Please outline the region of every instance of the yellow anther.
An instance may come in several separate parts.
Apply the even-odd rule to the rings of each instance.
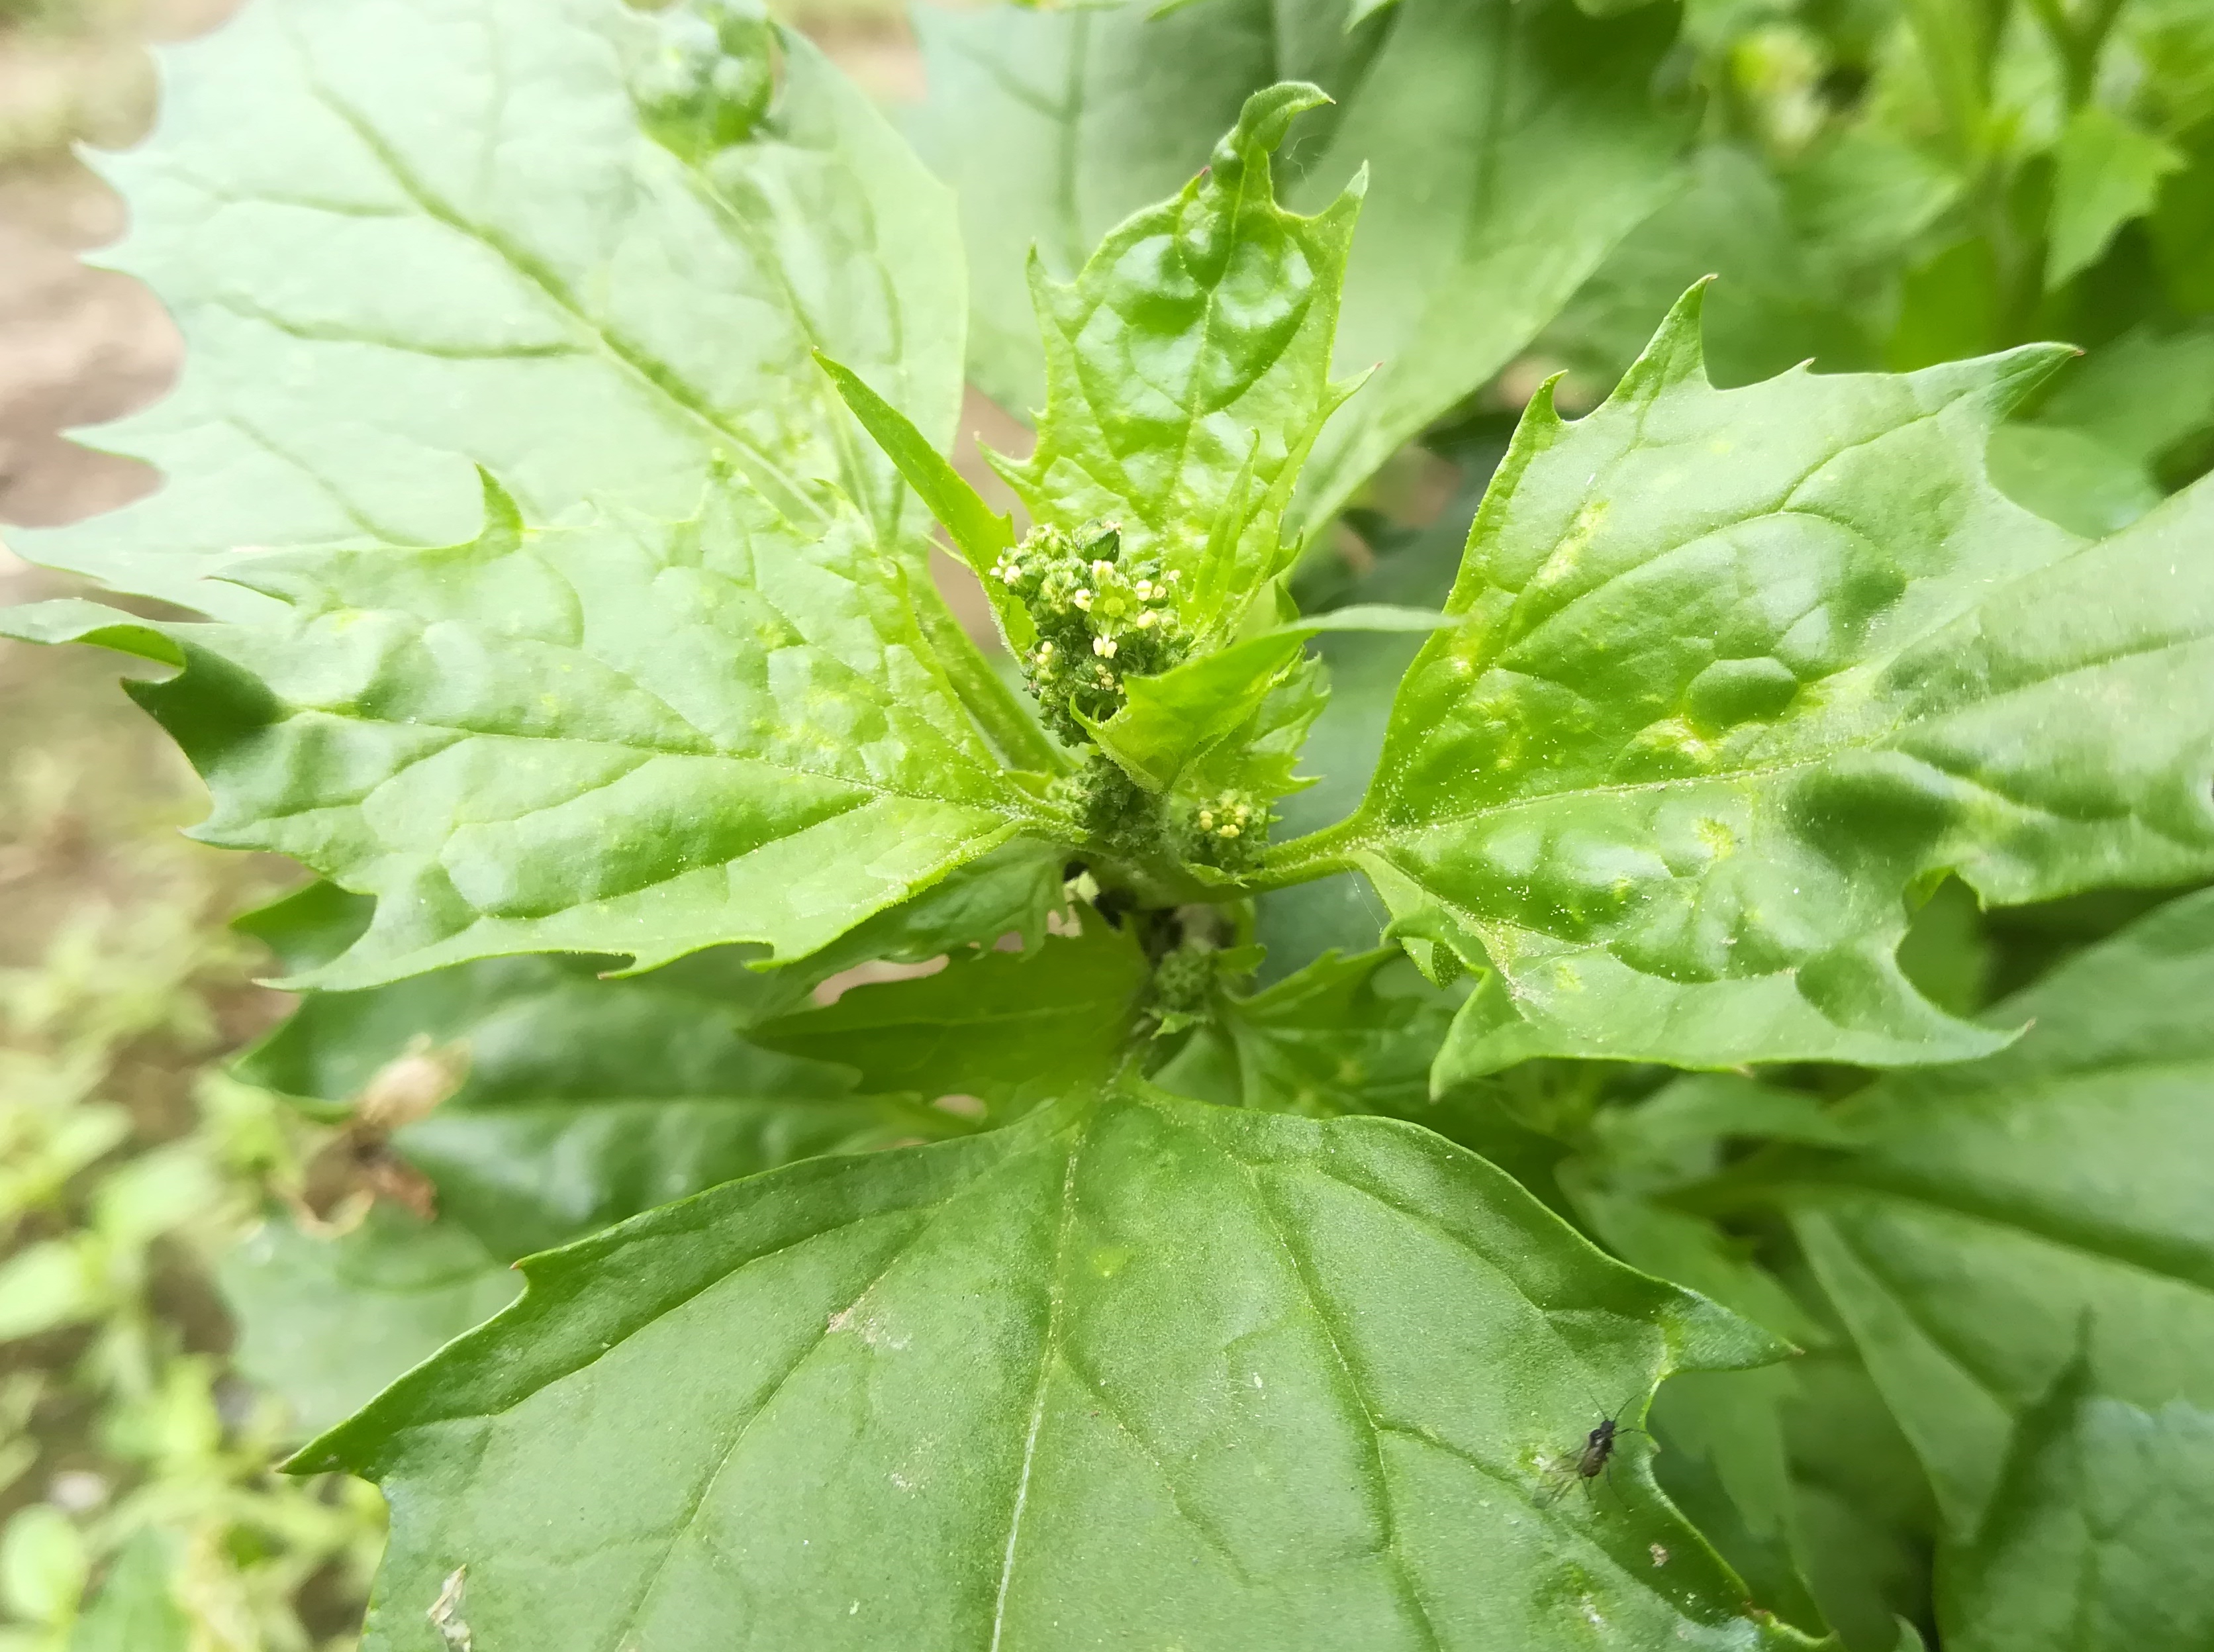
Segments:
[[[1114,638],[1103,636],[1095,639],[1092,645],[1095,654],[1103,658],[1111,658],[1116,654],[1118,646]]]

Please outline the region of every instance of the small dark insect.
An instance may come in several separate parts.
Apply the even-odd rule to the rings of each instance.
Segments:
[[[1575,1473],[1582,1480],[1588,1481],[1599,1476],[1608,1467],[1615,1449],[1618,1424],[1614,1417],[1607,1417],[1590,1431],[1575,1464]]]
[[[1581,1484],[1588,1492],[1592,1482],[1604,1474],[1612,1484],[1610,1470],[1621,1435],[1644,1433],[1642,1429],[1621,1427],[1615,1416],[1608,1416],[1590,1430],[1573,1456],[1559,1461],[1555,1469],[1562,1477],[1558,1484],[1539,1500],[1542,1504],[1552,1502],[1569,1484]]]

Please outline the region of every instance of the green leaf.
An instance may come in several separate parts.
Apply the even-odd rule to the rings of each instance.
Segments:
[[[2143,326],[2096,351],[2069,371],[2058,389],[2031,419],[2011,422],[1995,432],[1989,456],[1993,480],[2009,497],[2076,532],[2095,535],[2114,532],[2151,511],[2163,495],[2157,473],[2169,455],[2214,425],[2214,327],[2170,331]]]
[[[330,1427],[452,1339],[480,1324],[516,1297],[520,1282],[515,1272],[457,1222],[425,1223],[380,1202],[354,1232],[334,1237],[310,1236],[284,1217],[271,1216],[223,1257],[216,1278],[238,1329],[235,1364],[247,1379],[284,1400],[302,1435]]]
[[[1295,506],[1301,524],[1324,523],[1393,452],[1492,378],[1551,320],[1615,245],[1679,187],[1682,121],[1662,110],[1650,89],[1676,34],[1676,15],[1662,6],[1612,21],[1593,21],[1603,9],[1499,0],[1404,0],[1322,156],[1305,169],[1296,201],[1366,163],[1374,175],[1346,273],[1335,361],[1343,375],[1377,366],[1373,377],[1317,441]]]
[[[1000,618],[1004,636],[1012,630],[1018,646],[1029,641],[1027,620],[1000,581],[987,578],[1001,551],[1015,544],[1012,523],[1007,517],[994,514],[976,491],[900,411],[877,394],[854,372],[818,351],[814,356],[857,419],[946,530],[978,576]],[[1065,769],[1067,761],[1012,689],[961,637],[950,637],[939,650],[965,702],[1010,763],[1049,773]],[[916,578],[917,589],[928,588],[923,616],[935,635],[955,624],[925,578]]]
[[[1038,523],[1071,530],[1102,517],[1120,523],[1123,556],[1158,560],[1187,586],[1181,605],[1195,633],[1226,632],[1263,584],[1287,564],[1279,537],[1282,512],[1308,448],[1349,387],[1331,384],[1328,370],[1342,271],[1364,183],[1357,180],[1320,215],[1304,218],[1276,205],[1269,158],[1298,114],[1326,101],[1318,87],[1291,82],[1254,94],[1202,172],[1168,201],[1138,213],[1110,232],[1071,283],[1056,282],[1032,259],[1031,292],[1045,340],[1048,389],[1036,448],[1026,461],[993,460]]]
[[[1033,246],[1051,276],[1073,278],[1103,237],[1130,215],[1176,194],[1191,177],[1252,92],[1283,81],[1314,82],[1335,95],[1349,84],[1368,47],[1346,40],[1343,6],[1264,0],[1208,0],[1152,17],[1145,6],[914,8],[911,15],[924,55],[929,98],[905,123],[920,154],[955,191],[969,256],[970,373],[982,389],[1018,413],[1044,402],[1045,370],[1024,266]],[[1328,125],[1330,110],[1306,116],[1307,128]]]
[[[2099,260],[2120,226],[2151,210],[2163,177],[2184,165],[2183,158],[2167,144],[2125,118],[2095,103],[2087,103],[2074,113],[2057,144],[2045,277],[2047,290],[2057,288]]]
[[[1791,1362],[1796,1392],[1785,1414],[1807,1581],[1829,1623],[1850,1652],[1918,1646],[1918,1641],[1896,1639],[1894,1618],[1929,1617],[1930,1540],[1936,1527],[1928,1484],[1913,1452],[1847,1342],[1810,1350]]]
[[[1258,994],[1220,1000],[1210,1058],[1222,1066],[1226,1080],[1195,1093],[1243,1104],[1322,1117],[1349,1113],[1379,1113],[1431,1122],[1428,1069],[1455,1009],[1454,999],[1424,982],[1401,951],[1393,947],[1348,958],[1330,952]],[[1167,1087],[1186,1090],[1171,1069],[1159,1079]]]
[[[168,727],[211,784],[216,811],[196,834],[210,842],[290,854],[345,888],[379,896],[375,921],[349,951],[291,983],[355,989],[484,956],[560,950],[627,956],[641,970],[719,943],[762,942],[779,962],[805,955],[1031,826],[1052,832],[1049,814],[999,767],[932,661],[906,598],[911,584],[849,514],[823,532],[797,530],[741,483],[713,486],[689,520],[666,523],[612,515],[586,526],[526,530],[488,482],[485,530],[474,542],[440,550],[307,554],[260,560],[250,577],[290,606],[261,625],[158,627],[161,648],[187,660],[181,676],[133,692]],[[70,611],[62,617],[94,640],[134,647],[147,627]],[[35,609],[12,628],[40,627]]]
[[[2214,1047],[2205,1006],[2214,987],[2214,895],[2177,900],[2065,964],[2040,984],[1991,1012],[1995,1023],[2032,1025],[2017,1045],[1979,1062],[1929,1073],[1892,1074],[1844,1105],[1842,1116],[1864,1144],[1849,1155],[1792,1156],[1746,1168],[1746,1186],[1787,1205],[1807,1255],[1925,1467],[1953,1531],[1977,1531],[2002,1474],[2013,1433],[2073,1359],[2089,1314],[2088,1364],[2096,1393],[2151,1408],[2176,1398],[2214,1407],[2214,1244],[2203,1170],[2213,1146],[2205,1101]]]
[[[1695,281],[1717,275],[1703,310],[1706,370],[1725,386],[1752,382],[1812,358],[1824,372],[1878,365],[1875,346],[1850,304],[1838,257],[1799,220],[1789,182],[1760,158],[1734,145],[1710,144],[1692,157],[1685,186],[1620,242],[1537,340],[1532,357],[1567,365],[1587,401],[1629,368],[1648,342],[1653,322]],[[1845,182],[1865,183],[1856,167],[1831,167]],[[1824,205],[1836,185],[1824,177]]]
[[[107,1304],[109,1292],[101,1275],[97,1251],[84,1234],[40,1240],[21,1247],[0,1262],[0,1343],[37,1335],[96,1317]]]
[[[1893,956],[1908,921],[1906,898],[1954,872],[1988,904],[2048,898],[2104,882],[2179,883],[2214,871],[2208,704],[2177,688],[2205,672],[2214,590],[2199,555],[2214,487],[2194,487],[2124,534],[2089,548],[1999,497],[1981,468],[1991,424],[2057,358],[2048,346],[1898,377],[1789,375],[1737,391],[1715,391],[1701,371],[1696,289],[1605,407],[1572,425],[1535,401],[1478,516],[1448,611],[1467,622],[1426,644],[1400,691],[1385,754],[1363,807],[1348,823],[1274,850],[1266,876],[1281,882],[1352,864],[1376,884],[1400,935],[1434,974],[1480,973],[1435,1074],[1440,1084],[1547,1054],[1718,1066],[1796,1058],[1887,1064],[1975,1056],[2008,1035],[1948,1017],[1914,990]]]
[[[2208,1545],[2214,1540],[2214,1413],[2175,1399],[2151,1410],[2095,1393],[2082,1367],[2071,1367],[2022,1423],[1991,1510],[1972,1543],[1949,1557],[1939,1604],[1946,1648],[1971,1652],[2193,1652],[2214,1642],[2214,1594],[2202,1586]]]
[[[169,1551],[162,1533],[149,1527],[125,1545],[70,1633],[67,1652],[190,1652],[192,1626],[171,1593]]]
[[[937,974],[904,981],[852,987],[829,1006],[767,1022],[752,1035],[768,1049],[857,1069],[865,1092],[913,1094],[926,1102],[950,1095],[974,1096],[1000,1110],[1095,1085],[1110,1077],[1127,1050],[1151,980],[1151,965],[1131,932],[1112,928],[1088,908],[1079,908],[1082,928],[1076,936],[1050,936],[1030,953],[988,951],[954,958]]]
[[[1362,632],[1408,634],[1451,628],[1455,621],[1429,612],[1383,606],[1344,607],[1291,625],[1275,627],[1153,676],[1125,678],[1125,705],[1104,724],[1077,713],[1100,748],[1141,786],[1154,792],[1170,789],[1206,753],[1247,731],[1266,700],[1299,664],[1309,639],[1324,633]]]
[[[1607,1261],[1486,1163],[1416,1128],[1369,1118],[1321,1123],[1139,1094],[1060,1104],[1003,1131],[855,1159],[821,1159],[723,1189],[526,1264],[526,1298],[302,1453],[296,1469],[351,1468],[385,1484],[395,1520],[366,1645],[425,1648],[424,1613],[465,1564],[467,1619],[480,1645],[697,1644],[1062,1647],[1071,1634],[1198,1648],[1341,1643],[1370,1648],[1801,1644],[1774,1624],[1742,1615],[1739,1586],[1653,1492],[1635,1439],[1618,1450],[1608,1493],[1561,1496],[1557,1466],[1613,1404],[1630,1420],[1668,1371],[1759,1363],[1776,1345],[1708,1302]]]
[[[1141,7],[916,10],[932,97],[911,124],[924,156],[957,190],[972,274],[972,375],[991,395],[1018,411],[1042,401],[1046,367],[1024,317],[1023,259],[1033,242],[1049,274],[1073,276],[1102,236],[1189,178],[1248,94],[1281,80],[1316,83],[1343,107],[1307,117],[1300,140],[1276,162],[1287,199],[1318,209],[1366,162],[1374,176],[1348,271],[1334,362],[1341,376],[1377,370],[1368,386],[1325,427],[1306,469],[1296,508],[1302,524],[1324,522],[1393,450],[1490,378],[1548,321],[1623,235],[1660,203],[1673,185],[1679,129],[1647,89],[1673,34],[1665,9],[1609,24],[1591,21],[1569,7],[1463,0],[1405,0],[1349,35],[1345,28],[1385,9],[1324,0],[1210,0],[1158,16]]]
[[[2040,422],[2015,422],[2001,426],[1993,435],[1988,456],[1991,480],[2010,499],[2074,533],[2093,537],[2115,533],[2141,517],[2159,503],[2162,494],[2144,466],[2083,430]]]
[[[1357,807],[1383,746],[1396,689],[1422,645],[1419,635],[1355,632],[1322,634],[1315,649],[1326,672],[1330,695],[1303,743],[1302,762],[1316,777],[1313,786],[1293,793],[1279,805],[1279,839],[1336,823]],[[1380,945],[1387,914],[1364,878],[1349,875],[1265,892],[1256,902],[1256,935],[1268,948],[1263,980],[1292,973],[1333,948],[1353,956]],[[1434,522],[1420,530],[1392,529],[1369,521],[1361,525],[1377,561],[1345,593],[1353,600],[1438,609],[1450,592],[1474,513],[1497,450],[1483,450],[1468,462],[1461,486]],[[1300,571],[1304,583],[1318,583],[1328,565],[1312,558]],[[1303,606],[1321,606],[1302,590]]]
[[[813,1153],[874,1145],[913,1130],[878,1104],[851,1097],[852,1079],[840,1070],[774,1054],[745,1038],[749,1007],[773,1008],[783,994],[778,976],[755,974],[726,952],[710,952],[627,980],[598,979],[592,959],[507,958],[464,965],[364,992],[316,994],[238,1062],[241,1079],[289,1095],[341,1105],[374,1092],[382,1074],[432,1051],[460,1075],[453,1093],[392,1135],[393,1147],[436,1184],[441,1218],[460,1223],[502,1260],[549,1248],[657,1205]],[[255,932],[281,942],[309,920],[297,896],[256,920]]]
[[[841,399],[947,532],[980,578],[988,572],[1000,553],[1016,544],[1011,517],[993,512],[976,490],[908,419],[850,370],[817,351],[815,360],[830,377]]]
[[[100,437],[168,473],[161,493],[79,528],[10,535],[22,555],[234,618],[269,612],[242,589],[211,582],[260,548],[448,546],[474,530],[480,467],[500,476],[534,527],[619,506],[669,518],[689,511],[716,466],[731,463],[798,523],[818,520],[814,480],[835,480],[886,537],[921,528],[892,470],[855,432],[808,353],[820,346],[851,366],[939,444],[951,439],[960,393],[964,285],[953,205],[864,97],[802,37],[711,4],[648,15],[618,0],[548,0],[456,9],[442,0],[260,0],[207,40],[165,51],[162,123],[150,144],[101,163],[129,205],[132,231],[111,261],[152,283],[185,334],[186,369],[175,393]]]

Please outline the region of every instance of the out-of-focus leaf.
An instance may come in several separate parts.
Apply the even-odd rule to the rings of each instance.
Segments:
[[[325,1429],[361,1406],[397,1377],[515,1299],[522,1283],[514,1271],[456,1222],[425,1223],[380,1203],[360,1227],[341,1236],[322,1237],[304,1233],[288,1219],[272,1215],[224,1256],[217,1279],[239,1328],[234,1360],[243,1375],[284,1400],[301,1434]]]
[[[529,530],[489,481],[481,536],[447,550],[303,553],[259,560],[251,577],[290,606],[262,624],[153,626],[80,603],[18,610],[5,621],[14,634],[90,640],[187,664],[179,677],[133,688],[209,779],[216,811],[197,834],[211,842],[289,853],[344,887],[379,896],[375,920],[346,952],[291,984],[353,989],[483,957],[555,950],[627,955],[641,970],[719,943],[763,942],[780,961],[807,954],[1033,825],[1051,835],[1051,814],[1000,768],[935,665],[907,599],[911,583],[852,516],[803,533],[736,480],[712,486],[691,518],[669,523],[611,517],[574,529]]]
[[[1913,990],[1895,961],[1909,892],[1951,871],[1991,904],[2046,898],[2105,882],[2175,883],[2214,871],[2214,805],[2206,791],[2214,702],[2175,691],[2214,658],[2214,573],[2200,554],[2214,487],[2195,486],[2123,534],[2089,548],[2009,503],[1985,481],[1981,456],[1998,414],[2057,358],[2049,347],[1897,377],[1790,375],[1738,391],[1715,391],[1701,372],[1695,292],[1605,407],[1571,425],[1535,402],[1481,510],[1448,610],[1467,622],[1425,645],[1398,695],[1385,755],[1361,811],[1341,826],[1272,849],[1267,875],[1287,882],[1322,866],[1359,866],[1392,909],[1394,928],[1434,976],[1479,973],[1437,1072],[1442,1084],[1541,1055],[1575,1055],[1708,1066],[1809,1057],[1874,1064],[1961,1058],[1992,1049],[2006,1035],[1948,1016]]]
[[[171,1563],[167,1544],[159,1532],[150,1527],[127,1542],[111,1564],[107,1576],[72,1629],[67,1652],[191,1652],[192,1626],[170,1591]]]
[[[0,1263],[0,1341],[36,1335],[92,1317],[105,1305],[107,1297],[100,1276],[97,1246],[84,1236],[46,1239],[21,1248]]]
[[[2214,1413],[2177,1399],[2149,1410],[2095,1392],[2086,1371],[2072,1366],[2021,1423],[1996,1495],[1973,1540],[1951,1554],[1941,1580],[1940,1619],[1948,1652],[2192,1652],[2214,1643],[2214,1592],[2201,1587],[2209,1545],[2214,1544]]]
[[[924,526],[890,466],[855,434],[808,352],[819,346],[861,374],[938,444],[950,441],[959,399],[965,289],[952,203],[860,93],[802,37],[714,4],[647,12],[617,1],[258,0],[208,39],[165,52],[162,121],[150,144],[101,163],[128,203],[132,231],[112,260],[151,282],[185,333],[185,375],[175,394],[100,436],[168,473],[163,490],[119,513],[67,529],[10,534],[21,554],[233,618],[270,612],[250,591],[212,581],[264,549],[452,545],[474,529],[480,467],[501,476],[534,527],[616,507],[673,518],[692,509],[713,468],[731,463],[798,523],[820,520],[811,480],[835,480],[885,534]]]
[[[1652,83],[1675,34],[1675,16],[1664,6],[1600,22],[1608,8],[1520,0],[1404,0],[1385,20],[1389,32],[1295,199],[1306,201],[1365,163],[1373,180],[1347,271],[1336,357],[1340,373],[1376,372],[1318,439],[1297,501],[1302,523],[1325,522],[1398,448],[1497,374],[1560,309],[1615,245],[1679,187],[1681,125],[1653,97]]]
[[[2070,529],[2095,536],[2119,530],[2152,509],[2163,495],[2157,472],[2166,455],[2214,425],[2214,326],[2175,331],[2142,327],[2098,350],[2069,371],[2059,389],[2031,419],[2014,421],[1995,431],[1989,456],[1993,481],[2009,496]]]
[[[1340,1642],[1367,1648],[1761,1647],[1804,1643],[1744,1610],[1738,1584],[1654,1492],[1634,1437],[1616,1453],[1610,1502],[1549,1495],[1604,1407],[1634,1419],[1661,1375],[1772,1359],[1773,1341],[1703,1300],[1604,1258],[1491,1166],[1422,1130],[1369,1117],[1318,1123],[1145,1093],[1061,1104],[1009,1129],[929,1147],[803,1165],[719,1190],[528,1263],[524,1300],[303,1452],[295,1466],[364,1472],[388,1487],[395,1523],[368,1632],[372,1648],[419,1645],[422,1615],[466,1554],[468,1624],[481,1643],[601,1644],[744,1635],[762,1644],[1061,1647],[1076,1632],[1210,1649]]]
[[[0,1602],[18,1617],[37,1624],[64,1624],[76,1607],[90,1569],[83,1537],[65,1514],[52,1504],[40,1502],[17,1508],[0,1532]]]
[[[2057,146],[2046,273],[2046,286],[2058,287],[2098,260],[2121,225],[2148,212],[2155,204],[2162,179],[2185,163],[2173,148],[2124,117],[2096,103],[2088,103],[2073,113]]]
[[[1707,370],[1720,384],[1753,382],[1812,358],[1824,372],[1876,365],[1875,347],[1853,310],[1841,272],[1796,223],[1784,185],[1758,158],[1731,145],[1702,150],[1690,165],[1686,187],[1624,238],[1537,340],[1534,357],[1571,369],[1572,388],[1591,393],[1613,382],[1636,360],[1649,340],[1653,321],[1693,283],[1716,275],[1703,312]]]

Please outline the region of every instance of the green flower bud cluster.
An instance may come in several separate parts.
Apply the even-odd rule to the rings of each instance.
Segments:
[[[1186,860],[1235,874],[1257,865],[1266,847],[1274,813],[1267,803],[1250,793],[1235,790],[1228,790],[1190,805],[1185,813],[1183,855]]]
[[[1154,967],[1150,1008],[1160,1019],[1187,1021],[1206,1016],[1218,974],[1218,956],[1214,948],[1186,943],[1167,952]]]
[[[1176,603],[1180,576],[1151,559],[1122,560],[1120,530],[1113,523],[1094,523],[1071,533],[1050,527],[1036,528],[1018,547],[1000,555],[990,576],[1019,598],[1036,626],[1038,638],[1021,663],[1048,729],[1072,744],[1089,739],[1075,713],[1104,721],[1123,704],[1125,676],[1156,674],[1180,662],[1189,647]]]
[[[1085,835],[1114,854],[1141,858],[1157,847],[1165,834],[1161,799],[1140,787],[1110,759],[1095,751],[1079,771],[1055,783],[1055,792],[1070,808]]]

